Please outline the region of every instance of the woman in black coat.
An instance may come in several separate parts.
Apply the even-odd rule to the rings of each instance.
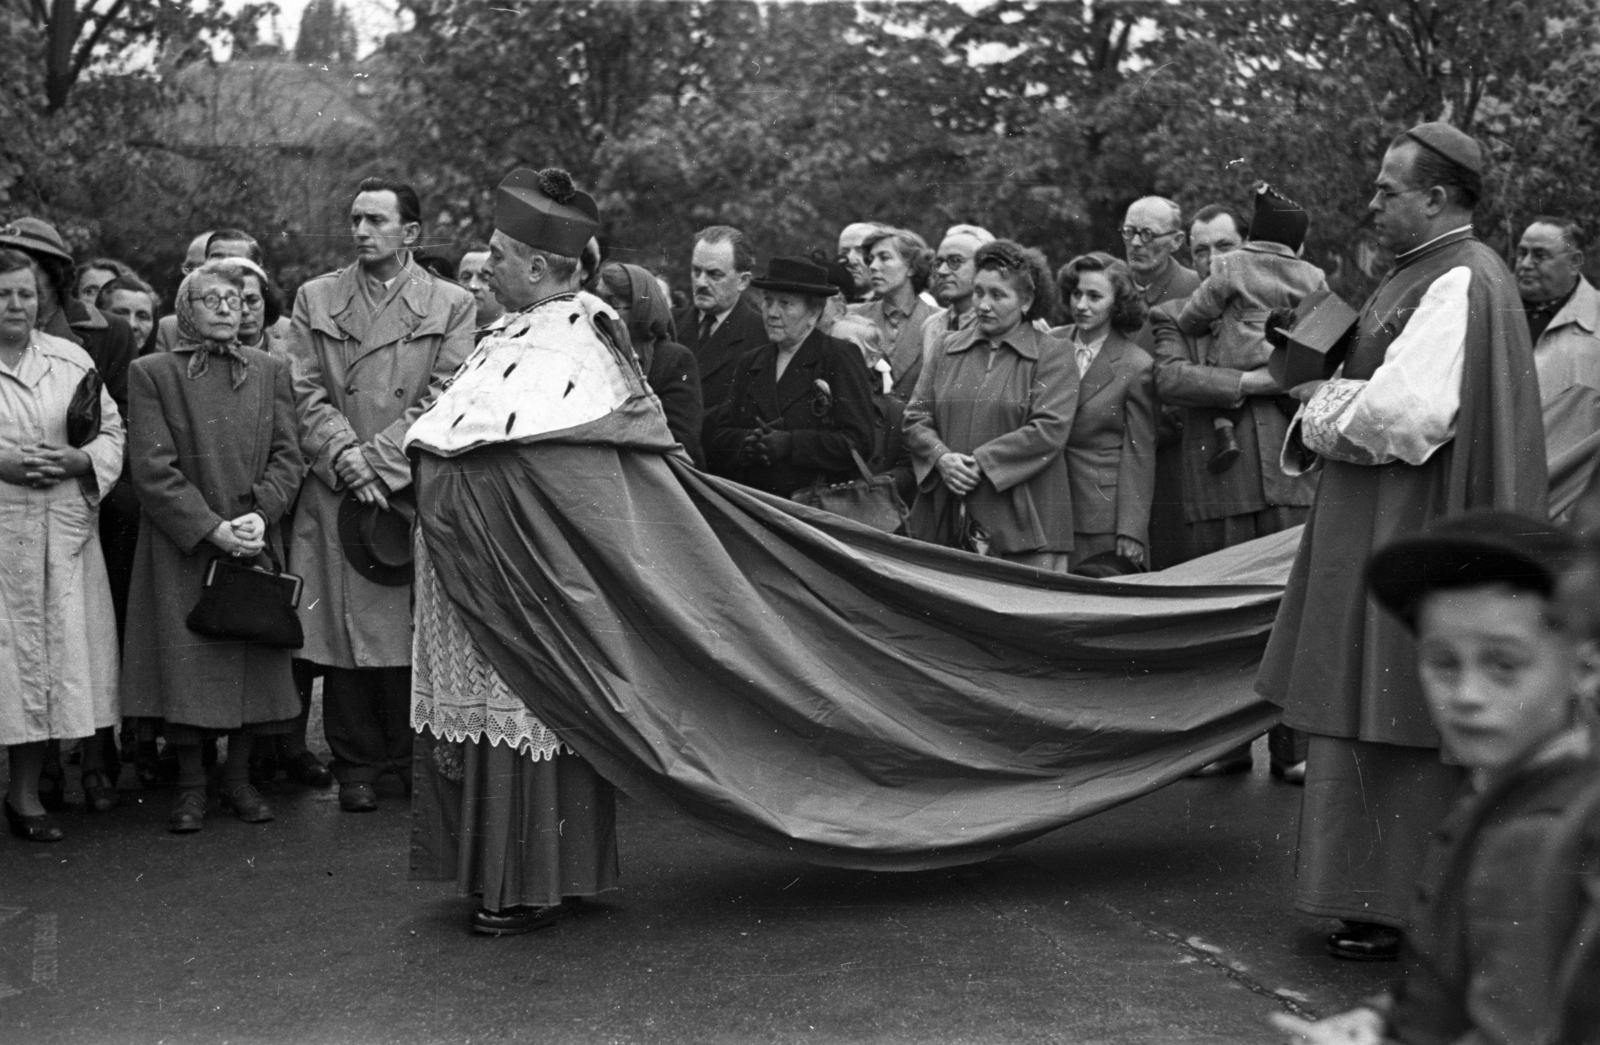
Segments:
[[[828,281],[826,269],[800,258],[775,258],[764,278],[753,280],[751,286],[763,292],[762,317],[770,343],[746,353],[738,362],[729,398],[708,416],[705,427],[706,454],[711,471],[754,487],[786,497],[807,486],[848,481],[859,476],[852,452],[866,459],[873,449],[873,415],[868,374],[860,352],[853,344],[827,336],[816,329],[826,300],[837,291]]]
[[[706,466],[700,438],[704,418],[699,367],[693,352],[677,341],[668,295],[652,273],[640,266],[609,261],[602,267],[596,293],[620,315],[646,380],[660,401],[671,432],[685,448],[698,468]]]

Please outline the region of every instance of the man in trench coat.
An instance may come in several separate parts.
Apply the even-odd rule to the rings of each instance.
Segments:
[[[348,563],[337,522],[346,493],[363,504],[390,510],[389,500],[412,485],[409,463],[401,448],[404,435],[472,350],[475,308],[472,294],[427,272],[412,261],[410,249],[420,235],[420,207],[414,189],[399,183],[367,178],[352,203],[351,222],[359,261],[343,269],[307,282],[297,295],[289,344],[296,363],[297,398],[303,405],[301,442],[310,470],[295,514],[291,568],[306,579],[300,609],[306,637],[301,657],[325,669],[324,719],[342,810],[360,812],[376,809],[375,780],[393,770],[408,784],[412,737],[409,714],[412,623],[410,583],[379,584]]]

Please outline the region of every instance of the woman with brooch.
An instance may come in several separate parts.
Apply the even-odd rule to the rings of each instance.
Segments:
[[[711,472],[784,497],[815,483],[829,484],[853,480],[859,474],[851,452],[866,458],[872,454],[872,407],[868,373],[860,352],[852,344],[830,337],[817,329],[827,299],[836,292],[825,268],[802,258],[773,258],[764,277],[753,280],[750,286],[762,292],[762,317],[770,343],[746,353],[738,363],[730,396],[708,416],[705,428],[705,450]]]

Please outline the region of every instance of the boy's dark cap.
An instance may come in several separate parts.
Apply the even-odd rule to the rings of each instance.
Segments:
[[[1267,241],[1277,243],[1297,252],[1302,247],[1309,228],[1309,214],[1300,206],[1282,195],[1265,182],[1256,185],[1254,210],[1249,229],[1248,238],[1253,241]]]
[[[1572,536],[1544,521],[1510,512],[1484,511],[1441,519],[1429,525],[1419,536],[1398,539],[1379,550],[1368,563],[1367,582],[1375,599],[1414,629],[1417,608],[1425,595],[1437,590],[1503,584],[1553,597],[1560,576],[1574,562],[1580,546]]]

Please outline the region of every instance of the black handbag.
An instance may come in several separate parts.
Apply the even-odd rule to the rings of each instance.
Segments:
[[[90,369],[84,376],[77,387],[68,405],[66,417],[67,441],[72,448],[81,448],[99,436],[102,421],[101,406],[101,393],[104,383],[98,369]]]
[[[247,641],[278,648],[298,649],[304,646],[303,628],[296,612],[303,584],[302,577],[283,571],[273,555],[267,568],[220,557],[209,562],[203,581],[200,598],[185,620],[189,629],[208,638]]]
[[[833,485],[822,485],[819,481],[792,494],[791,499],[795,502],[834,513],[879,530],[892,533],[900,528],[909,512],[896,489],[892,475],[873,475],[860,454],[852,448],[851,454],[861,474],[861,479]]]

